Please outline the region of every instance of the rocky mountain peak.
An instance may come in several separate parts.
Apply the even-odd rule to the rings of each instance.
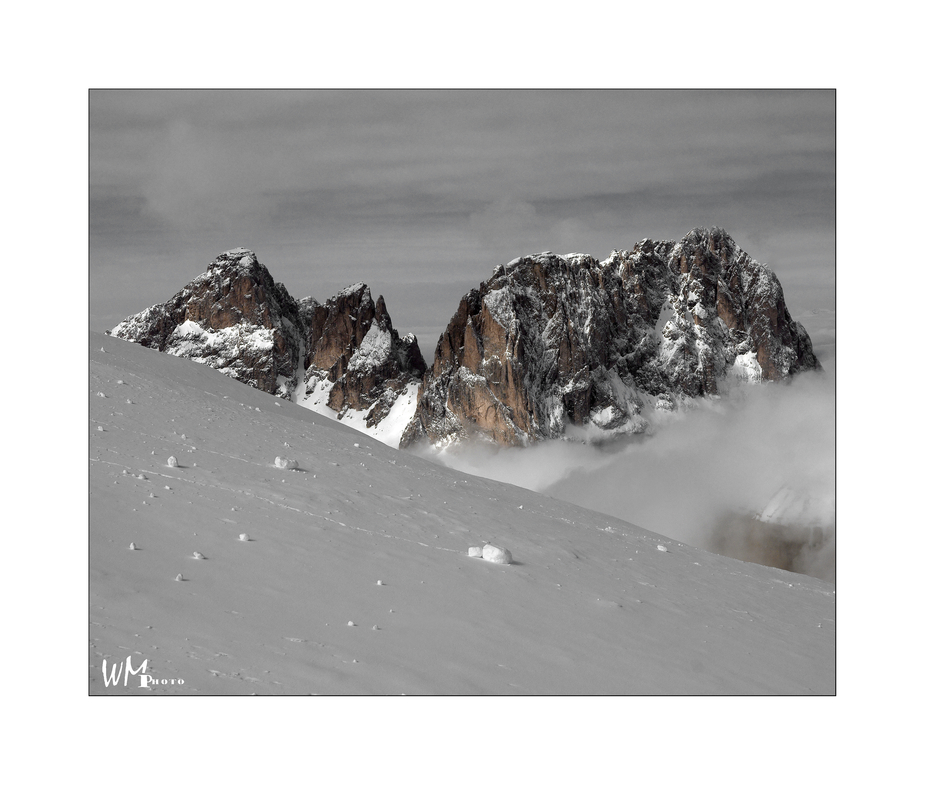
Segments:
[[[274,394],[284,385],[293,381],[298,369],[302,325],[298,305],[282,285],[277,283],[251,250],[239,248],[221,253],[206,269],[166,303],[153,306],[114,327],[113,335],[162,351],[188,357],[207,364],[245,383]]]
[[[363,340],[376,314],[369,287],[363,283],[346,288],[313,310],[310,333],[312,340],[308,347],[306,362],[326,371],[332,381],[344,373],[351,357]]]
[[[296,302],[281,283],[276,282],[251,249],[236,248],[220,254],[204,271],[166,303],[155,305],[115,326],[112,335],[159,350],[196,360],[266,392],[302,403],[330,407],[340,414],[351,408],[367,409],[380,403],[378,416],[385,417],[396,397],[413,380],[418,381],[426,368],[413,334],[403,339],[394,331],[383,296],[374,301],[369,287],[363,282],[346,288],[322,304],[310,296]],[[314,395],[319,378],[325,380],[324,398]]]
[[[247,248],[237,248],[224,252],[174,297],[118,324],[113,335],[207,364],[256,388],[338,416],[374,428],[390,416],[389,433],[403,431],[401,445],[480,438],[507,445],[565,436],[574,425],[588,438],[646,431],[653,411],[681,407],[700,397],[722,395],[733,385],[781,380],[818,366],[807,331],[790,317],[777,276],[743,251],[723,229],[700,227],[676,241],[645,238],[626,251],[615,251],[602,261],[583,253],[558,254],[547,250],[497,265],[488,279],[464,295],[437,344],[432,367],[428,370],[413,334],[398,336],[384,301],[360,281],[322,302],[310,296],[296,301]],[[402,423],[391,413],[400,398]]]
[[[244,270],[248,270],[259,264],[255,253],[249,249],[238,247],[224,252],[218,255],[214,261],[209,266],[209,270],[219,267],[239,267]]]
[[[379,296],[374,303],[370,289],[364,282],[346,288],[322,305],[316,305],[312,312],[309,333],[312,337],[306,356],[306,369],[313,367],[315,376],[333,383],[327,403],[329,407],[339,412],[349,409],[365,410],[375,405],[384,394],[388,398],[423,376],[426,366],[413,334],[402,339],[394,329],[383,296]],[[380,407],[376,413],[383,416],[389,411]]]
[[[718,252],[722,247],[736,246],[730,235],[723,228],[714,226],[709,228],[703,227],[694,228],[683,237],[679,243],[687,248],[699,247],[706,249],[712,252]]]
[[[648,411],[674,408],[688,399],[721,393],[731,384],[783,379],[799,371],[819,367],[806,331],[789,316],[777,277],[742,251],[723,229],[694,229],[679,242],[645,239],[601,262],[586,254],[559,255],[548,252],[518,258],[495,268],[491,278],[467,294],[438,342],[433,367],[426,376],[415,414],[401,441],[406,447],[423,438],[440,443],[469,437],[516,445],[561,436],[575,424],[600,433],[642,432],[648,425]]]

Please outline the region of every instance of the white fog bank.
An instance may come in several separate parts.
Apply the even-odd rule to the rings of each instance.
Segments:
[[[626,520],[642,527],[715,552],[795,570],[834,582],[835,474],[835,381],[832,373],[803,374],[790,383],[744,388],[730,400],[704,403],[652,428],[649,436],[621,438],[604,446],[560,441],[543,443],[524,449],[498,449],[476,444],[439,453],[437,460],[453,468],[527,488]],[[763,521],[753,519],[764,512]]]

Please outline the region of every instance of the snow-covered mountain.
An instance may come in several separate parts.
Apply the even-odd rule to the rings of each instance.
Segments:
[[[823,581],[713,555],[606,515],[505,484],[457,472],[387,446],[309,410],[180,358],[91,332],[89,342],[90,629],[89,692],[96,694],[309,694],[636,694],[806,694],[835,692],[835,589]],[[468,556],[468,548],[487,543],[510,550],[514,560],[507,566]]]
[[[407,400],[414,400],[426,367],[413,334],[401,338],[394,329],[382,296],[374,303],[369,287],[362,283],[347,288],[322,304],[310,297],[296,301],[249,249],[236,248],[219,255],[202,275],[198,276],[166,303],[155,305],[117,325],[111,332],[114,336],[207,365],[260,390],[348,420],[379,435],[396,402],[401,401],[400,426],[392,426],[397,438],[407,421]]]
[[[783,380],[800,371],[820,368],[806,330],[790,317],[777,276],[740,249],[724,229],[693,229],[680,242],[643,240],[630,251],[615,251],[603,262],[584,254],[541,254],[515,259],[465,296],[440,339],[429,371],[413,335],[398,337],[381,296],[375,303],[365,284],[352,285],[322,304],[310,297],[295,301],[247,248],[223,252],[208,268],[168,302],[151,307],[117,325],[112,335],[206,364],[252,386],[336,418],[391,445],[410,446],[421,441],[444,444],[474,437],[509,445],[562,437],[575,425],[593,439],[646,431],[654,414],[728,391],[734,385]]]
[[[734,384],[782,380],[799,371],[820,367],[805,329],[790,317],[777,276],[738,247],[724,229],[690,231],[680,242],[643,240],[631,252],[615,251],[602,262],[584,254],[559,255],[547,253],[515,259],[466,295],[438,343],[432,368],[426,375],[415,415],[402,437],[402,447],[424,439],[441,444],[477,436],[508,445],[562,437],[570,426],[580,426],[597,435],[644,432],[654,411],[673,409],[699,397],[721,394]]]

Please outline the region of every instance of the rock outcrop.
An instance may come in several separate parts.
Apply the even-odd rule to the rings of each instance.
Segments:
[[[112,335],[208,365],[238,380],[269,393],[314,408],[325,406],[343,416],[349,409],[365,411],[368,426],[380,422],[409,384],[420,382],[426,367],[413,334],[401,338],[393,327],[382,296],[374,303],[369,288],[360,282],[321,304],[311,297],[296,301],[249,249],[239,248],[220,254],[210,266],[166,303],[155,305],[115,326]]]
[[[826,497],[784,486],[776,493],[761,512],[751,513],[743,510],[733,511],[717,516],[705,547],[713,552],[743,560],[809,575],[834,583],[836,579],[836,521],[834,496]]]
[[[656,410],[671,410],[704,396],[722,395],[733,385],[785,380],[800,371],[820,368],[807,333],[789,314],[777,276],[749,256],[721,229],[695,229],[678,242],[643,240],[630,251],[615,251],[602,262],[584,254],[535,254],[496,267],[492,276],[465,296],[438,342],[432,367],[428,370],[413,335],[398,336],[383,301],[360,282],[322,303],[310,297],[295,301],[248,249],[238,248],[222,254],[172,299],[121,322],[111,334],[208,365],[261,390],[334,415],[385,440],[407,447],[421,441],[443,444],[473,437],[511,446],[566,436],[577,425],[583,438],[645,432]]]
[[[229,376],[266,392],[284,397],[295,387],[299,372],[304,330],[297,304],[282,284],[278,284],[250,249],[237,248],[219,255],[206,270],[165,303],[153,306],[123,321],[112,330],[112,335],[167,353],[185,357],[217,369]]]
[[[474,437],[511,445],[564,436],[569,426],[585,426],[604,432],[643,432],[652,409],[669,409],[696,397],[720,394],[729,384],[784,380],[798,371],[819,368],[807,332],[789,316],[777,277],[739,248],[724,230],[694,229],[679,242],[643,240],[630,251],[615,251],[603,262],[583,254],[558,255],[546,253],[520,258],[496,268],[491,278],[466,295],[438,342],[433,365],[425,377],[414,416],[402,436],[401,446],[409,446],[420,440],[442,443]]]
[[[419,383],[427,368],[413,333],[401,338],[393,327],[383,298],[379,296],[374,305],[369,287],[361,283],[343,290],[322,305],[310,298],[300,301],[300,310],[307,329],[306,360],[306,395],[318,399],[318,390],[323,391],[327,406],[340,413],[349,409],[366,411],[365,420],[367,427],[375,427],[387,416],[393,404],[409,385]]]

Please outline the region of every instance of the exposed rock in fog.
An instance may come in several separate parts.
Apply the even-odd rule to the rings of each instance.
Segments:
[[[640,433],[648,427],[647,411],[674,408],[686,399],[719,394],[730,384],[782,380],[799,371],[819,368],[807,331],[790,317],[777,276],[740,249],[724,230],[694,229],[679,242],[643,240],[630,251],[615,251],[603,262],[583,254],[559,255],[548,253],[519,258],[496,268],[491,278],[466,295],[438,342],[433,367],[427,373],[415,413],[401,440],[404,447],[424,438],[438,443],[476,437],[511,445],[564,436],[568,425],[593,426],[605,433]]]
[[[315,409],[331,410],[355,427],[375,429],[392,413],[387,429],[405,447],[421,440],[442,443],[475,437],[510,446],[565,436],[569,426],[582,426],[594,437],[645,432],[654,411],[673,409],[699,397],[721,394],[733,384],[785,380],[798,371],[820,367],[807,332],[790,317],[777,276],[740,249],[724,230],[694,229],[679,242],[643,240],[630,251],[615,251],[602,262],[584,254],[536,254],[496,267],[493,276],[465,296],[438,342],[432,368],[428,370],[413,334],[401,338],[394,329],[383,298],[374,299],[368,286],[358,282],[322,303],[309,296],[296,302],[247,248],[225,252],[168,302],[151,307],[116,326],[112,335],[203,363],[256,388]]]

